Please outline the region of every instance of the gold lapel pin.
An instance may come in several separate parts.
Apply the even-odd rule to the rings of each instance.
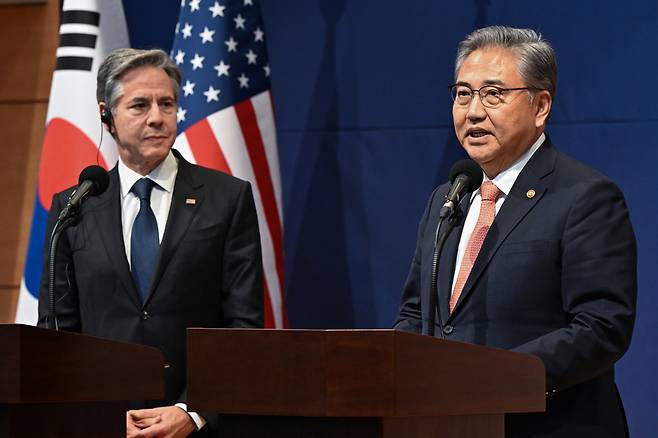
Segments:
[[[532,199],[536,194],[536,191],[533,189],[529,189],[526,193],[526,195],[528,199]]]

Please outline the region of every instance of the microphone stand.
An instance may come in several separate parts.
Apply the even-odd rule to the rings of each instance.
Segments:
[[[49,257],[49,317],[47,323],[47,327],[50,329],[59,330],[56,313],[55,290],[55,284],[56,252],[60,237],[64,230],[77,221],[78,217],[75,211],[58,219],[51,234],[49,248],[50,248]]]
[[[439,270],[438,269],[440,257],[446,240],[448,236],[458,223],[459,210],[455,209],[442,212],[437,229],[432,260],[432,265],[430,291],[429,298],[429,315],[427,331],[425,334],[433,337],[435,336],[435,317],[438,316],[439,320],[439,327],[441,338],[444,338],[443,329],[443,323],[440,309],[437,304],[438,292],[437,286]],[[445,229],[442,230],[444,221],[447,220]]]

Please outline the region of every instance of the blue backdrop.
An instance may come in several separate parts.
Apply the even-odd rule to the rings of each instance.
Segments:
[[[453,60],[457,43],[474,28],[496,23],[537,29],[556,47],[560,82],[548,131],[557,147],[609,175],[619,183],[628,201],[639,244],[639,294],[637,323],[631,349],[617,366],[619,384],[629,418],[633,438],[656,437],[658,402],[657,299],[658,237],[655,229],[658,196],[649,184],[658,159],[658,92],[658,9],[653,1],[587,1],[531,2],[519,0],[477,0],[454,2],[431,0],[262,0],[277,117],[284,206],[287,305],[291,328],[389,327],[396,313],[400,293],[413,252],[417,224],[431,189],[445,180],[452,162],[464,156],[453,134],[447,85],[452,84]],[[143,0],[124,2],[133,47],[171,47],[179,1]]]

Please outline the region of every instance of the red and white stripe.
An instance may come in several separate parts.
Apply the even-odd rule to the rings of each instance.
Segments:
[[[265,279],[265,327],[278,328],[287,328],[284,298],[283,223],[281,194],[281,184],[274,117],[270,91],[265,91],[233,106],[221,110],[198,122],[179,135],[174,146],[188,160],[203,166],[219,170],[250,182],[252,186],[259,222]]]

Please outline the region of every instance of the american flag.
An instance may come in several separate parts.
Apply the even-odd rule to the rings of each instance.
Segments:
[[[183,0],[171,55],[183,72],[183,80],[177,116],[179,133],[175,146],[184,156],[197,164],[219,170],[251,182],[259,220],[265,278],[265,327],[287,327],[284,299],[284,276],[281,187],[275,127],[271,94],[270,73],[266,47],[266,37],[257,0]]]

